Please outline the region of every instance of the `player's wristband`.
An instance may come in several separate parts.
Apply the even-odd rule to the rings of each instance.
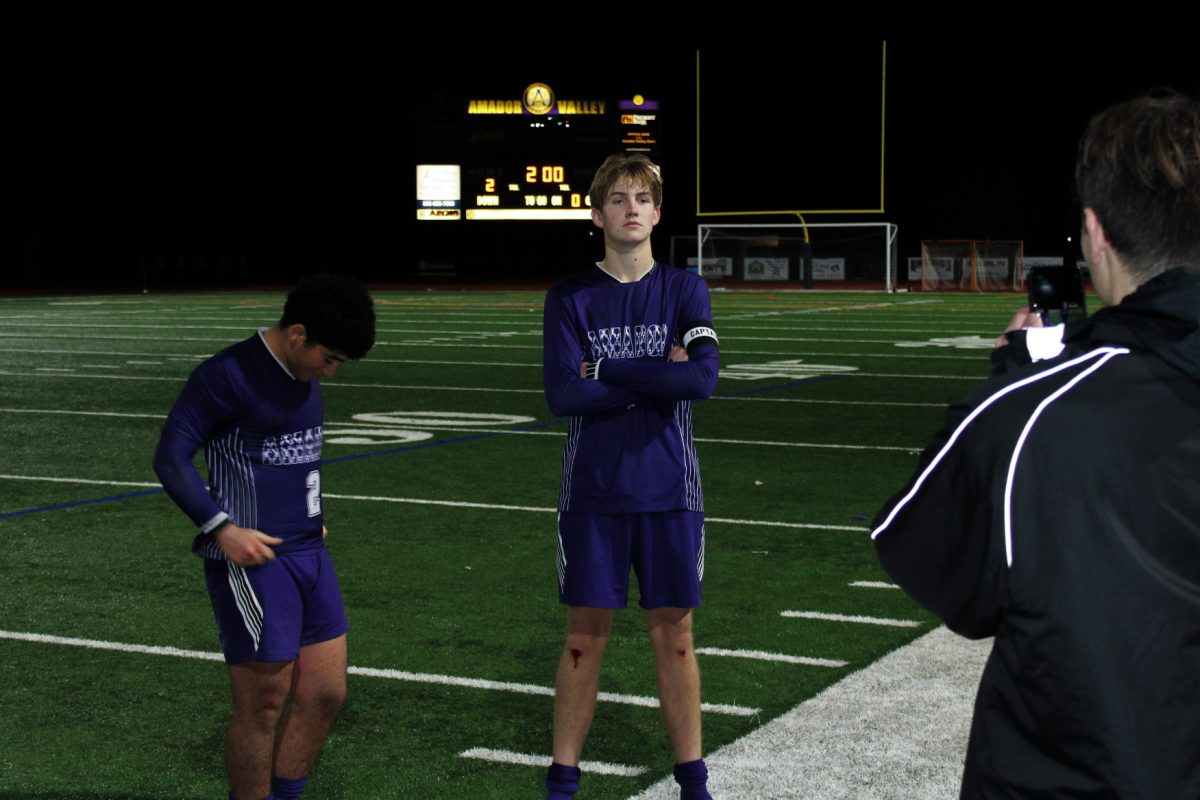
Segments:
[[[203,525],[199,527],[202,534],[213,535],[222,527],[233,522],[232,518],[226,513],[222,511],[215,515]]]
[[[599,369],[600,363],[604,360],[602,358],[594,362],[588,362],[585,372],[585,378],[593,380],[598,380]]]

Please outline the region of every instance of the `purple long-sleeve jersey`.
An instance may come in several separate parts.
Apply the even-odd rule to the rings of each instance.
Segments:
[[[570,418],[561,474],[558,510],[591,513],[632,513],[677,510],[704,512],[699,467],[693,440],[690,401],[710,397],[717,383],[719,356],[707,286],[699,276],[657,263],[639,282],[622,283],[595,265],[556,284],[546,296],[544,316],[544,390],[552,413]],[[666,360],[673,344],[686,345],[690,359],[684,363]],[[585,361],[597,365],[594,378],[580,377],[580,365]]]
[[[225,558],[210,534],[227,520],[284,539],[277,551],[297,552],[322,546],[321,457],[323,434],[323,402],[318,380],[297,381],[270,351],[260,333],[220,351],[194,370],[163,425],[153,465],[166,492],[200,529],[192,549],[206,558]],[[210,484],[207,488],[193,463],[194,454],[204,447]]]

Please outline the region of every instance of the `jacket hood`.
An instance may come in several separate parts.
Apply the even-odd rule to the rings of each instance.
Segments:
[[[1189,267],[1178,267],[1167,271],[1144,283],[1118,305],[1104,308],[1093,315],[1070,325],[1064,337],[1066,341],[1082,337],[1098,342],[1128,347],[1134,350],[1150,351],[1200,383],[1200,271]]]

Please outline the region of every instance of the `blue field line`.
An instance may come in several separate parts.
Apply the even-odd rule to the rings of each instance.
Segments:
[[[429,442],[379,451],[323,460],[323,465],[391,455],[433,447],[473,442],[527,430],[537,430],[565,424],[565,420],[556,419],[551,421],[520,426],[510,431],[490,432],[458,437],[451,439]],[[160,488],[76,501],[9,512],[0,514],[0,519],[4,519],[37,513],[61,510],[79,506],[132,499],[163,493],[163,489]]]
[[[61,510],[81,506],[143,497],[162,493],[163,489],[159,488],[98,498],[88,499],[22,510],[0,514],[0,519],[4,519],[42,512]]]
[[[848,375],[822,375],[782,384],[759,387],[739,392],[714,395],[714,399],[723,399],[744,397],[766,392],[783,390],[830,380],[848,378]]]
[[[538,430],[565,424],[565,419],[555,419],[550,421],[519,426],[510,431],[480,433],[443,440],[426,442],[391,449],[322,460],[324,464],[333,464],[363,459],[380,457],[436,447],[474,442],[528,430]],[[132,499],[162,493],[160,488],[136,492],[20,510],[0,514],[0,520],[31,514],[66,509],[79,506]],[[759,387],[741,392],[715,395],[719,398],[733,398],[786,389],[847,376],[830,375],[815,377],[778,385]]]

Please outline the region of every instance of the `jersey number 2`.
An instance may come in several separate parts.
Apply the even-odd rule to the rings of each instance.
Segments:
[[[306,497],[309,517],[314,517],[321,514],[321,497],[320,490],[321,476],[319,470],[313,470],[308,473],[306,477],[306,484],[307,490]]]

